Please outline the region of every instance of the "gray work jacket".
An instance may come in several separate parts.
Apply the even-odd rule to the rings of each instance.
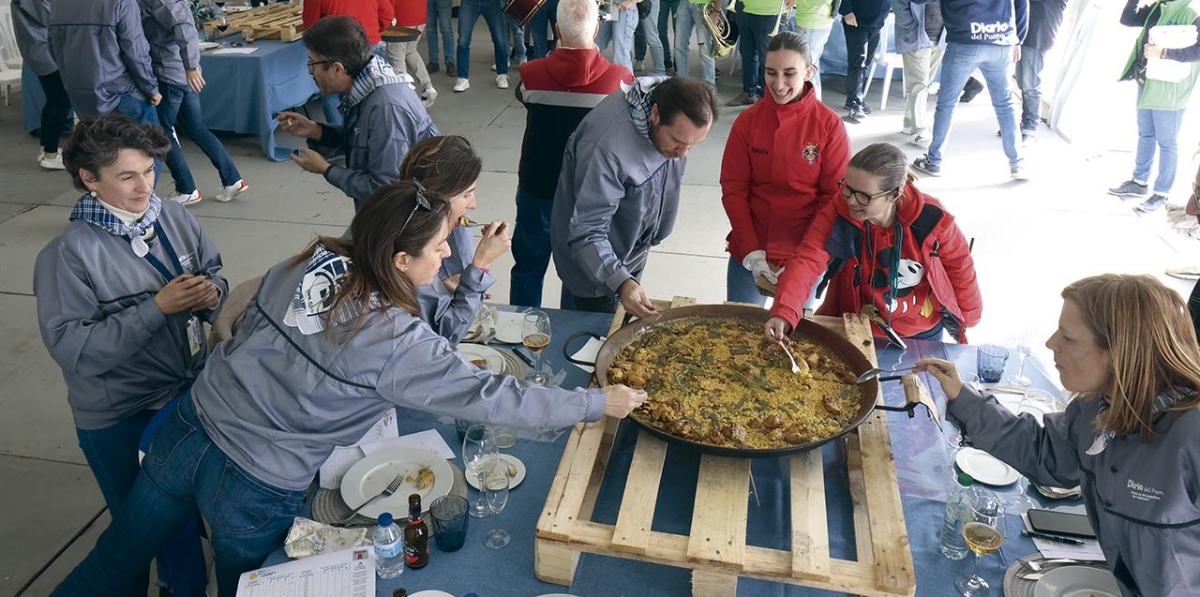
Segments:
[[[160,84],[178,87],[187,87],[186,71],[199,68],[200,61],[199,40],[192,13],[187,0],[138,0],[141,12],[143,30],[149,45],[154,72]]]
[[[448,239],[452,255],[443,261],[437,280],[432,284],[417,288],[417,294],[422,317],[434,331],[456,345],[469,331],[482,304],[484,293],[496,282],[491,274],[475,267],[472,263],[476,247],[471,229],[459,226],[450,232]],[[456,290],[452,292],[445,286],[444,280],[456,275],[460,276]]]
[[[194,355],[189,348],[188,326],[192,315],[186,312],[165,316],[153,298],[168,280],[145,259],[134,254],[128,240],[78,219],[43,249],[36,259],[33,283],[41,335],[50,354],[62,370],[76,427],[83,429],[102,429],[182,393],[198,375],[208,354],[207,345]],[[228,283],[219,273],[222,266],[221,257],[192,214],[180,204],[164,199],[158,221],[187,273],[209,276],[222,292],[222,305],[228,293]],[[175,269],[159,238],[150,240],[150,252],[169,270]],[[214,322],[221,306],[197,314],[202,320]]]
[[[112,113],[123,96],[134,94],[146,102],[158,92],[158,83],[153,73],[147,40],[143,33],[137,0],[54,0],[51,7],[48,35],[51,53],[56,63],[73,108],[81,118],[95,118]]]
[[[676,217],[686,158],[671,159],[664,156],[634,127],[624,91],[617,91],[605,98],[582,121],[568,141],[553,205],[551,221],[551,243],[556,271],[568,292],[582,298],[614,296],[622,283],[644,269],[651,247],[661,243],[671,232]]]
[[[24,63],[38,76],[45,76],[59,70],[50,52],[47,36],[47,26],[49,21],[50,7],[49,0],[14,0],[12,4],[12,17],[17,46]]]
[[[1081,486],[1087,512],[1109,566],[1121,583],[1125,597],[1137,595],[1179,597],[1200,595],[1200,440],[1200,409],[1159,413],[1153,425],[1154,435],[1149,443],[1142,443],[1138,436],[1112,436],[1098,453],[1096,418],[1107,403],[1100,397],[1072,400],[1065,413],[1046,414],[1043,428],[1031,414],[1013,415],[992,397],[982,398],[966,385],[956,400],[948,406],[948,414],[973,440],[975,445],[1009,464],[1036,483],[1056,487]]]

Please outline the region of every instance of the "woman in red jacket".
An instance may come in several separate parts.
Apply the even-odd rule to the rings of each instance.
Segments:
[[[765,65],[765,84],[769,91],[759,103],[743,112],[734,123],[724,154],[721,174],[722,200],[733,230],[726,239],[730,257],[727,276],[727,299],[763,305],[765,298],[757,292],[755,281],[760,275],[772,283],[778,282],[776,269],[788,261],[821,207],[837,200],[837,182],[844,173],[849,159],[849,141],[841,118],[817,98],[810,80],[814,72],[806,42],[796,33],[786,32],[776,35],[769,44]]]
[[[844,178],[839,183],[842,200],[827,204],[816,217],[780,279],[770,319],[765,326],[768,337],[786,337],[799,321],[802,305],[818,282],[829,291],[818,313],[835,316],[848,312],[865,312],[878,322],[872,327],[877,337],[885,336],[878,323],[890,326],[899,337],[938,340],[946,330],[960,342],[965,342],[965,329],[978,323],[983,308],[968,243],[951,216],[937,200],[919,191],[907,167],[905,153],[892,144],[878,143],[864,148],[851,159]]]

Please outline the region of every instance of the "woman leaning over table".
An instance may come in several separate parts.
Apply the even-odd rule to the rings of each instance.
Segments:
[[[467,419],[515,427],[554,427],[598,419],[604,414],[622,418],[646,399],[645,393],[622,386],[572,390],[544,387],[495,376],[460,357],[450,342],[434,333],[419,317],[415,288],[433,282],[448,251],[449,206],[438,197],[417,192],[410,182],[397,182],[379,188],[351,222],[352,241],[321,237],[301,254],[270,268],[235,337],[219,344],[191,391],[165,423],[151,445],[125,511],[115,518],[86,559],[56,590],[54,595],[131,595],[132,571],[148,563],[159,545],[197,510],[209,521],[220,597],[234,597],[239,574],[260,566],[265,557],[280,546],[319,467],[336,445],[350,445],[395,404]]]
[[[64,151],[64,163],[76,187],[86,192],[74,206],[67,229],[44,248],[36,259],[34,282],[40,330],[48,350],[63,371],[80,446],[114,518],[128,510],[127,497],[138,474],[138,442],[151,418],[168,402],[187,391],[200,372],[209,353],[200,321],[214,321],[228,284],[220,275],[221,257],[196,220],[181,204],[162,200],[153,193],[155,163],[171,146],[159,127],[139,124],[124,116],[115,115],[76,124]],[[179,594],[202,594],[206,578],[198,532],[193,530],[159,555],[160,577]],[[145,595],[149,559],[130,569]]]
[[[867,146],[851,159],[844,178],[839,183],[842,200],[829,203],[819,212],[781,276],[766,333],[783,338],[799,323],[802,304],[818,283],[829,291],[818,313],[828,315],[864,312],[891,328],[899,337],[938,340],[946,330],[960,342],[966,342],[965,329],[978,323],[983,307],[968,243],[949,212],[936,199],[919,191],[907,166],[905,153],[894,145],[879,143]],[[882,331],[876,322],[873,332],[878,338]]]
[[[488,269],[491,263],[509,250],[511,243],[507,225],[500,220],[481,226],[482,237],[477,247],[471,227],[461,225],[461,219],[477,207],[475,194],[482,163],[467,139],[460,136],[439,136],[424,139],[413,146],[400,166],[400,180],[417,180],[429,193],[445,198],[449,205],[451,231],[448,240],[451,253],[442,263],[436,278],[431,284],[418,287],[417,294],[421,316],[435,331],[455,344],[469,331],[487,291],[495,282]]]
[[[727,300],[764,305],[765,299],[756,289],[756,278],[762,276],[773,284],[779,280],[772,267],[786,263],[808,230],[816,213],[825,205],[836,201],[836,181],[844,174],[850,154],[848,137],[841,119],[816,97],[811,79],[816,70],[809,59],[810,49],[798,33],[784,32],[776,35],[767,47],[765,74],[766,95],[757,104],[743,112],[735,121],[723,157],[721,174],[722,200],[733,230],[728,236]]]
[[[1043,428],[1031,415],[1012,416],[990,396],[983,397],[961,381],[953,363],[938,359],[924,359],[916,363],[938,378],[949,401],[948,416],[982,449],[1007,462],[1036,483],[1059,487],[1081,486],[1087,513],[1105,556],[1125,596],[1192,596],[1200,594],[1200,441],[1200,350],[1182,297],[1151,277],[1109,274],[1082,279],[1065,288],[1058,328],[1048,341],[1062,385],[1076,396],[1064,412],[1045,415]]]

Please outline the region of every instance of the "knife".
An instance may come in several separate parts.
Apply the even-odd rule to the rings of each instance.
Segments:
[[[1046,540],[1058,543],[1080,546],[1084,545],[1084,541],[1079,539],[1048,534],[1032,531],[1025,530],[1020,534],[1027,537]]]

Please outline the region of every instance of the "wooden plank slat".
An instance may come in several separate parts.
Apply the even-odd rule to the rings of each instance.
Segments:
[[[641,430],[639,433],[628,475],[615,528],[613,548],[619,551],[642,554],[646,553],[661,480],[667,447],[667,443]]]
[[[737,570],[743,567],[745,546],[750,470],[750,461],[746,459],[727,458],[706,454],[701,457],[691,529],[691,535],[687,551],[688,561],[708,564],[719,568]]]
[[[588,424],[580,435],[575,453],[564,482],[561,485],[561,493],[550,495],[562,495],[552,519],[544,528],[539,524],[538,534],[543,537],[569,540],[572,524],[578,519],[593,472],[593,468],[604,434],[604,425],[599,422]],[[555,485],[559,482],[556,474]]]
[[[587,520],[591,518],[609,460],[615,437],[621,423],[620,419],[604,416],[598,424],[603,426],[603,434],[592,469],[591,477],[577,519],[582,520]]]
[[[794,577],[828,581],[830,574],[829,535],[824,484],[824,469],[820,449],[791,456],[790,484],[792,540],[792,560],[791,573]]]
[[[855,534],[856,552],[860,562],[869,565],[873,564],[874,558],[869,515],[867,510],[866,495],[866,480],[863,473],[861,452],[859,446],[859,439],[857,433],[846,435],[846,442],[849,488],[852,505],[853,525]]]
[[[738,577],[735,573],[723,572],[717,572],[701,569],[694,569],[692,573],[692,597],[728,597],[737,594]]]
[[[575,461],[575,456],[586,424],[580,422],[574,426],[569,436],[549,491],[547,499],[536,527],[538,536],[541,536],[543,531],[548,532],[552,529],[553,523],[561,506],[561,499],[563,495],[563,489],[569,476],[570,471]]]

